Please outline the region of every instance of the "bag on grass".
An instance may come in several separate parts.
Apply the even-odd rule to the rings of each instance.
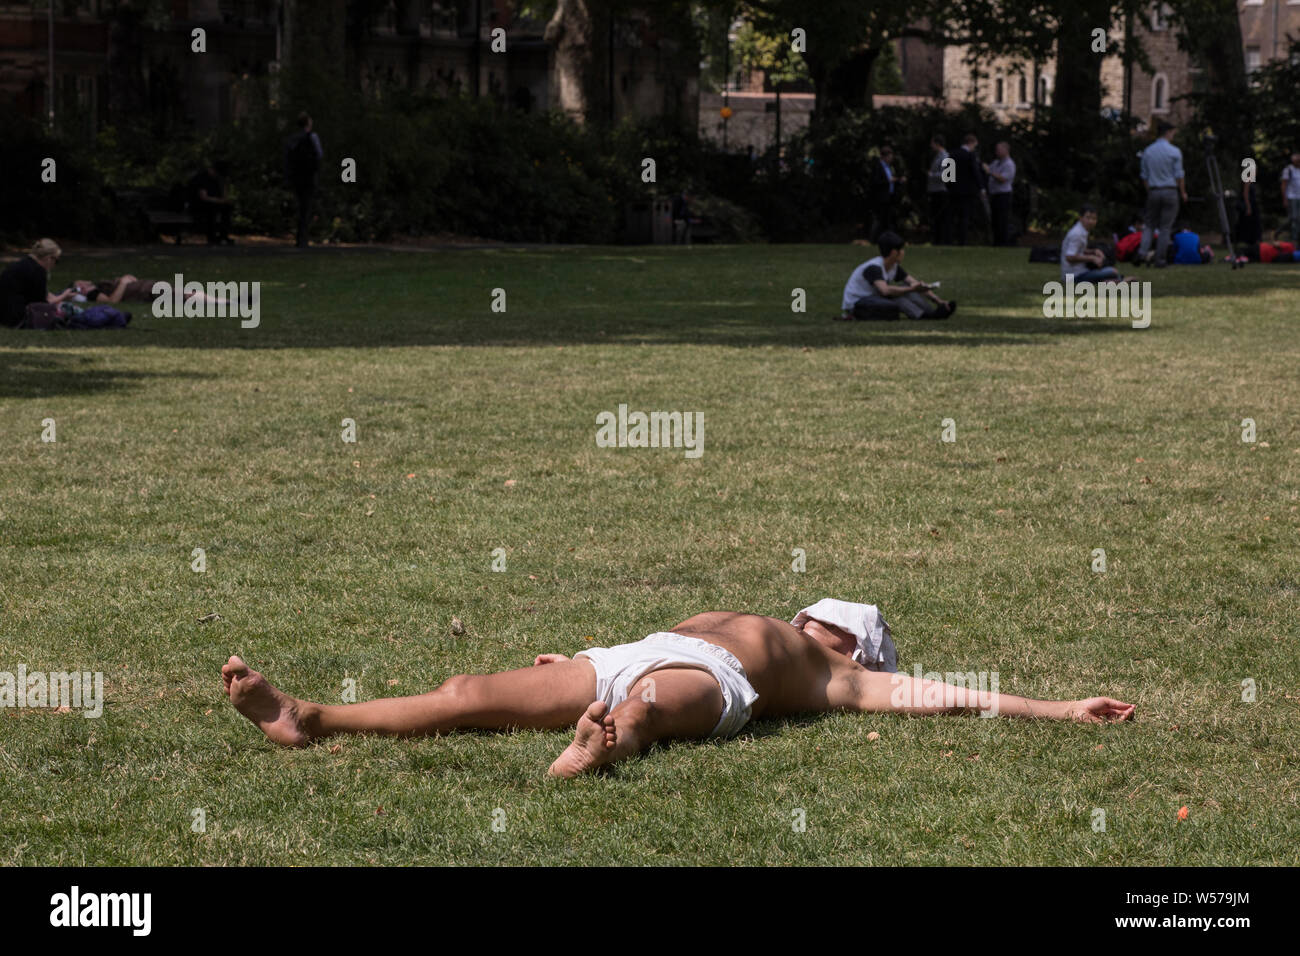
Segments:
[[[67,328],[80,329],[123,328],[128,324],[131,317],[130,313],[124,313],[108,305],[94,305],[67,317]]]
[[[63,319],[58,305],[42,302],[35,302],[27,304],[23,321],[19,324],[18,328],[43,330],[61,327]]]

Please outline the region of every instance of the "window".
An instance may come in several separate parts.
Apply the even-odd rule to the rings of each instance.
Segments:
[[[1160,32],[1168,30],[1169,26],[1169,19],[1172,13],[1170,7],[1164,3],[1158,3],[1151,9],[1150,20],[1151,32]]]
[[[1259,70],[1261,66],[1261,52],[1259,46],[1248,46],[1245,50],[1245,68],[1248,73],[1253,73]]]
[[[996,78],[995,85],[995,97],[994,102],[1000,105],[1004,103],[1004,79],[1000,76]]]
[[[1038,82],[1038,103],[1045,106],[1050,104],[1050,86],[1048,78],[1044,75],[1040,75]]]
[[[1020,76],[1018,83],[1018,105],[1023,106],[1028,106],[1028,90],[1026,77]]]
[[[1157,74],[1152,80],[1151,108],[1153,112],[1163,113],[1168,111],[1167,96],[1168,98],[1167,80],[1164,74]]]

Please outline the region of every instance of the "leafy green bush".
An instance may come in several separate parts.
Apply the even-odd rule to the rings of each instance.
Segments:
[[[0,240],[8,244],[24,246],[40,236],[87,239],[111,229],[110,207],[103,192],[103,183],[93,164],[93,156],[81,147],[51,136],[41,125],[5,107],[0,107],[0,129],[4,129],[4,144],[0,151]],[[44,182],[42,177],[46,159],[54,160],[55,182]]]

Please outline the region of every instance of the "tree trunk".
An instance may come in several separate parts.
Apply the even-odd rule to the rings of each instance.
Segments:
[[[557,102],[552,104],[580,122],[602,122],[610,117],[611,111],[609,72],[610,68],[609,56],[611,16],[603,0],[559,0],[554,14],[546,27],[545,38],[552,51],[552,88]]]
[[[1100,73],[1102,55],[1093,51],[1093,30],[1099,25],[1108,25],[1111,19],[1111,0],[1082,0],[1065,6],[1059,20],[1055,89],[1052,99],[1054,108],[1062,113],[1076,117],[1099,117],[1101,108],[1101,88]],[[1036,90],[1031,99],[1037,100]]]
[[[810,51],[805,57],[814,86],[816,115],[820,121],[830,119],[852,110],[870,110],[872,106],[871,80],[874,64],[880,52],[878,48],[856,50],[845,59],[831,65]]]

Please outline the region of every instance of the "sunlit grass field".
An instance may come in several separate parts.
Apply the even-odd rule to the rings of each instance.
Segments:
[[[905,266],[960,302],[949,322],[833,323],[845,278],[872,250],[845,246],[268,252],[163,250],[63,258],[50,285],[117,275],[261,282],[261,325],[242,330],[237,319],[157,319],[141,304],[126,331],[0,333],[0,669],[103,671],[107,701],[102,718],[34,709],[0,711],[0,860],[12,864],[1300,864],[1300,267],[1176,267],[1153,274],[1152,326],[1135,331],[1125,319],[1044,319],[1042,287],[1056,267],[1027,264],[1023,250],[909,250]],[[997,671],[1002,690],[1040,698],[1110,695],[1137,704],[1136,722],[1103,727],[972,718],[833,715],[753,723],[735,740],[662,746],[601,776],[565,782],[543,775],[571,735],[525,731],[407,740],[350,738],[289,752],[272,747],[222,696],[219,667],[234,652],[291,693],[337,703],[351,678],[360,699],[425,692],[452,674],[527,666],[537,653],[629,642],[711,608],[786,616],[826,595],[879,604],[891,625],[904,671]],[[618,408],[703,412],[704,451],[596,447],[596,415]],[[807,312],[792,312],[792,290],[806,290]],[[356,444],[343,441],[343,419],[356,421]]]

